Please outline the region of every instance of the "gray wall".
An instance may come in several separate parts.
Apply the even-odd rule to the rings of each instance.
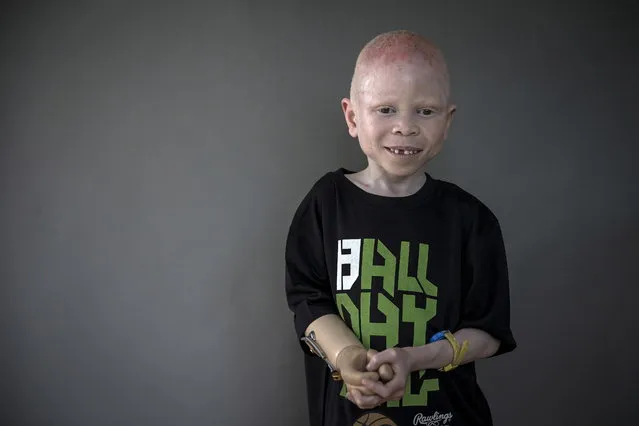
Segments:
[[[246,2],[18,2],[1,13],[0,288],[0,424],[85,426],[307,424],[301,359],[283,292],[283,253],[285,234],[297,203],[321,173],[342,166],[356,168],[364,164],[355,141],[348,137],[339,107],[358,50],[373,34],[401,27],[419,31],[439,42],[450,62],[458,111],[448,146],[430,169],[436,177],[452,180],[484,200],[500,218],[506,238],[512,282],[513,325],[520,347],[514,354],[479,363],[480,378],[499,425],[630,424],[636,422],[639,373],[634,340],[639,330],[636,312],[639,241],[639,193],[634,165],[637,160],[638,37],[629,2],[520,2],[477,2],[469,0],[370,3]]]

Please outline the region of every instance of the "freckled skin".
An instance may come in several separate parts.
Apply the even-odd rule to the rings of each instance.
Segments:
[[[433,44],[419,35],[405,31],[399,31],[380,35],[369,42],[362,51],[359,58],[360,62],[369,62],[380,59],[384,65],[392,62],[406,60],[413,56],[418,55],[429,61],[435,58],[439,53],[437,47]]]
[[[380,34],[366,44],[358,56],[351,86],[351,98],[356,93],[362,77],[369,72],[380,66],[387,66],[392,64],[413,63],[422,63],[432,69],[437,76],[436,79],[446,97],[450,95],[449,73],[443,55],[437,46],[427,39],[420,35],[409,31],[401,30]]]
[[[366,44],[358,56],[351,84],[350,97],[342,100],[342,107],[350,135],[359,140],[360,147],[368,160],[368,168],[348,176],[354,183],[372,193],[391,196],[401,196],[415,192],[425,181],[424,168],[441,150],[456,107],[450,103],[450,85],[447,65],[441,52],[434,44],[420,35],[406,31],[394,31],[379,35]],[[397,148],[407,149],[415,155],[404,156],[392,151]]]

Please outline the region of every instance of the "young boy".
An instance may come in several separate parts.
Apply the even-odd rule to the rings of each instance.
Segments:
[[[350,97],[341,101],[350,136],[357,138],[369,165],[356,173],[342,168],[321,177],[302,201],[292,221],[286,244],[286,294],[304,353],[310,418],[312,426],[391,425],[492,425],[490,409],[476,381],[474,361],[512,351],[516,346],[510,327],[509,288],[505,250],[498,220],[482,202],[457,186],[431,177],[424,167],[440,152],[456,108],[451,102],[447,66],[439,49],[420,35],[406,31],[395,31],[378,35],[365,46],[358,57],[352,80]]]

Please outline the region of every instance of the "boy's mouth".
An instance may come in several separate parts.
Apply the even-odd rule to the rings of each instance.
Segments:
[[[409,156],[416,155],[422,152],[422,149],[411,147],[385,147],[386,150],[392,154],[396,155],[405,156]]]

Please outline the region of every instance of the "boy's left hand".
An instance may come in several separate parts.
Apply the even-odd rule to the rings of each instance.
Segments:
[[[371,357],[366,367],[367,371],[377,371],[380,366],[386,363],[390,365],[395,376],[385,384],[380,381],[374,382],[366,380],[361,382],[365,387],[374,392],[386,401],[393,400],[400,400],[404,395],[407,378],[411,371],[411,365],[412,361],[407,351],[402,348],[394,347],[375,354]]]

